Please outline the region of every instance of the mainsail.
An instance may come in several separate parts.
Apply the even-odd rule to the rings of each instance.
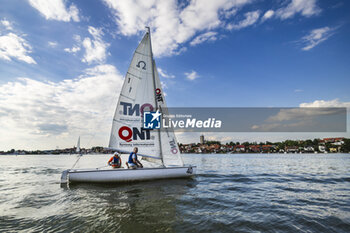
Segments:
[[[143,128],[143,111],[155,111],[160,110],[160,112],[166,111],[166,105],[155,63],[153,57],[151,44],[150,31],[148,30],[136,50],[134,54],[123,84],[114,116],[110,138],[109,147],[122,151],[132,151],[133,147],[138,147],[140,154],[147,155],[157,158],[166,166],[183,166],[183,162],[180,156],[180,153],[174,133],[171,131],[161,131],[157,128],[152,130]]]

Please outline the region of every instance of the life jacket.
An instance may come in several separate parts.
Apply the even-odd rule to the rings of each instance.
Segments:
[[[135,155],[135,159],[137,162],[137,156],[133,151],[129,156],[128,163],[134,163],[133,159],[133,155]]]
[[[112,167],[117,167],[120,163],[121,165],[120,160],[120,159],[118,156],[117,159],[114,155],[113,158],[112,156],[108,162],[109,163],[110,163]]]

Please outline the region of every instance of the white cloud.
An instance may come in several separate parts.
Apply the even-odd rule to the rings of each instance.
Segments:
[[[64,48],[65,53],[66,52],[75,54],[77,52],[81,50],[81,45],[82,43],[80,35],[74,35],[73,37],[74,41],[78,44],[75,45],[71,48]]]
[[[258,125],[252,125],[250,129],[262,132],[305,132],[309,131],[311,132],[318,131],[321,129],[325,132],[329,132],[333,131],[335,132],[344,130],[341,124],[346,122],[336,122],[340,125],[333,124],[334,119],[339,119],[335,116],[344,116],[344,110],[336,108],[312,108],[304,106],[300,108],[292,108],[280,109],[278,113],[267,118],[262,124]],[[325,124],[323,120],[328,119],[329,124]],[[322,117],[323,121],[319,119]]]
[[[49,41],[48,44],[49,46],[54,48],[55,47],[59,44],[58,43],[54,41]]]
[[[102,38],[103,34],[102,29],[89,26],[88,31],[92,38],[88,37],[84,37],[83,41],[79,35],[74,35],[73,38],[76,43],[74,44],[72,48],[65,48],[64,51],[66,52],[75,54],[83,48],[85,49],[85,51],[83,57],[81,61],[90,64],[94,62],[99,63],[104,63],[106,59],[107,55],[107,48],[111,45],[105,42],[104,42]]]
[[[121,33],[128,36],[137,34],[144,31],[146,26],[150,26],[152,30],[153,46],[153,51],[156,56],[166,56],[176,54],[183,48],[182,45],[198,33],[225,26],[225,19],[235,14],[238,9],[245,5],[252,2],[252,0],[239,0],[235,1],[227,0],[211,0],[191,1],[186,3],[180,4],[175,0],[164,1],[160,0],[149,1],[135,0],[121,0],[117,1],[109,0],[103,0],[109,8],[111,8],[116,18],[117,24]]]
[[[1,36],[0,37],[0,59],[2,59],[10,61],[14,58],[25,62],[31,64],[36,64],[35,60],[27,54],[31,53],[31,47],[25,39],[11,32],[5,35]]]
[[[186,72],[185,74],[187,79],[191,80],[192,81],[198,78],[199,78],[199,76],[196,71],[192,71],[190,72]]]
[[[302,103],[298,106],[301,108],[292,108],[280,109],[278,113],[269,117],[265,121],[266,123],[259,125],[252,125],[251,129],[263,132],[281,132],[285,130],[286,132],[290,130],[295,131],[295,129],[301,129],[301,131],[314,128],[315,126],[319,128],[325,122],[321,122],[317,119],[322,116],[323,120],[333,116],[345,114],[342,109],[335,109],[341,107],[350,109],[350,102],[342,102],[337,99],[327,101],[323,100],[317,100],[313,102],[307,103]],[[325,132],[327,132],[337,126],[330,124],[328,129],[328,125],[323,125]]]
[[[70,5],[68,9],[67,8],[63,0],[28,0],[31,5],[31,6],[38,10],[47,20],[55,20],[68,22],[72,20],[76,22],[79,22],[79,11],[77,7],[73,4]]]
[[[270,10],[266,11],[262,18],[262,21],[264,21],[268,19],[269,19],[274,16],[275,13],[274,10]]]
[[[169,78],[171,79],[175,78],[175,76],[171,74],[169,74],[164,70],[159,67],[157,69],[159,74],[161,74],[159,75],[165,78]]]
[[[208,33],[218,33],[217,29],[224,28],[231,30],[233,29],[238,30],[253,25],[258,21],[260,14],[259,10],[248,12],[243,15],[244,19],[240,21],[232,20],[239,12],[245,6],[255,1],[252,0],[214,0],[185,1],[167,0],[168,1],[156,0],[145,1],[139,0],[103,0],[113,13],[121,34],[126,36],[137,35],[145,31],[145,26],[150,26],[152,30],[153,46],[153,51],[155,56],[169,56],[178,54],[185,50],[186,42],[191,41],[190,45],[194,45],[210,39],[215,40],[217,35],[210,37]],[[261,18],[262,22],[275,16],[281,19],[291,18],[296,14],[300,14],[307,17],[318,14],[321,11],[316,4],[316,0],[287,0],[287,4],[275,11],[271,10],[266,11]]]
[[[283,19],[287,19],[292,17],[298,13],[302,15],[307,17],[311,16],[316,15],[321,12],[320,8],[316,5],[316,0],[293,0],[285,7],[281,8],[276,11],[276,14],[279,18]]]
[[[338,112],[338,110],[337,109],[323,108],[318,109],[306,108],[290,108],[292,109],[286,108],[288,109],[281,109],[277,114],[272,116],[267,119],[267,122],[278,122],[294,120],[302,119],[303,120],[311,118],[311,120],[314,116],[331,115]],[[299,123],[303,123],[301,122],[296,122]]]
[[[301,49],[305,51],[312,49],[313,48],[322,42],[326,40],[331,36],[332,36],[335,29],[334,28],[326,27],[322,27],[324,28],[320,28],[312,30],[305,36],[300,41],[306,45]]]
[[[260,11],[258,10],[256,11],[248,12],[244,14],[245,17],[246,18],[241,21],[237,23],[228,24],[227,27],[228,31],[229,30],[235,29],[236,30],[244,28],[252,25],[258,21],[260,15]]]
[[[0,86],[0,122],[2,127],[0,129],[0,135],[6,135],[6,137],[2,137],[1,150],[13,148],[34,149],[36,148],[41,149],[54,148],[58,144],[60,148],[74,145],[78,136],[82,135],[82,142],[92,139],[92,135],[96,134],[91,143],[93,145],[106,145],[109,137],[112,116],[115,109],[117,98],[123,79],[116,68],[111,65],[99,65],[92,68],[85,70],[83,74],[75,79],[68,79],[57,82],[45,82],[39,81],[29,78],[20,78],[14,81],[9,82]]]
[[[80,43],[81,42],[81,38],[79,34],[78,36],[77,34],[73,36],[73,38],[76,42]]]
[[[161,86],[163,90],[168,88],[168,87],[165,82],[161,81]]]
[[[85,53],[83,58],[82,61],[88,63],[96,62],[100,63],[105,61],[107,54],[107,49],[109,46],[109,44],[104,42],[102,38],[103,33],[101,29],[98,29],[91,26],[89,26],[88,30],[91,35],[92,35],[93,39],[88,38],[87,36],[82,42],[82,44],[85,49]]]
[[[302,103],[298,106],[303,107],[343,107],[350,108],[350,102],[342,102],[338,100],[340,99],[334,99],[332,100],[315,100],[314,102],[308,103]]]
[[[72,48],[66,48],[63,50],[69,53],[75,53],[81,50],[81,48],[77,46],[73,46]]]
[[[9,20],[4,19],[0,21],[3,26],[8,30],[12,30],[13,29],[12,26],[11,22],[7,21]]]
[[[303,90],[301,89],[295,89],[294,92],[296,93],[303,92]]]
[[[233,8],[230,10],[224,11],[223,16],[228,19],[229,18],[230,18],[235,15],[237,14],[238,10],[237,8]]]
[[[206,41],[213,41],[217,40],[217,34],[219,33],[210,31],[205,33],[204,33],[194,38],[190,43],[191,46],[194,46],[198,44],[202,43]]]
[[[12,23],[4,19],[0,23],[5,26],[7,30],[9,30],[10,32],[4,35],[0,35],[0,59],[4,59],[5,60],[10,61],[14,58],[25,62],[31,64],[36,64],[36,61],[30,56],[27,54],[31,53],[31,49],[32,49],[29,43],[22,37],[12,32],[11,31],[13,31],[12,24]]]

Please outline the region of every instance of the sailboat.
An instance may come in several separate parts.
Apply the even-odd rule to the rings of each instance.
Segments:
[[[145,129],[143,126],[143,112],[160,112],[164,114],[168,114],[164,95],[152,51],[150,28],[147,26],[147,31],[134,53],[131,63],[125,77],[124,83],[119,98],[113,119],[108,149],[125,154],[130,154],[134,147],[138,147],[138,156],[142,156],[142,160],[149,162],[152,166],[134,169],[101,169],[97,168],[93,169],[70,169],[63,172],[61,178],[61,183],[88,182],[98,183],[139,181],[157,179],[178,178],[182,178],[194,176],[196,172],[196,166],[184,165],[174,132],[170,129]]]
[[[78,138],[76,149],[76,153],[81,155],[80,146],[80,135]]]

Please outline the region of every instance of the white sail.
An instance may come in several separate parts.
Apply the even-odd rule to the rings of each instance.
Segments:
[[[150,37],[149,33],[146,33],[136,50],[133,57],[124,81],[113,120],[111,135],[110,136],[109,147],[123,151],[132,151],[133,147],[138,147],[140,154],[149,155],[161,159],[161,155],[159,139],[159,130],[147,130],[142,128],[143,125],[142,118],[144,111],[152,111],[156,109],[154,89],[155,85],[153,75],[152,55]]]
[[[76,151],[78,154],[80,151],[80,135],[77,142]]]
[[[184,164],[180,154],[180,152],[176,138],[173,130],[171,129],[165,128],[160,132],[161,144],[161,149],[162,153],[163,163],[166,167],[171,166],[183,166]],[[154,63],[154,68],[156,88],[155,91],[156,95],[156,99],[158,107],[163,114],[164,115],[169,115],[164,95],[159,77],[155,62]]]
[[[143,38],[136,50],[133,56],[132,60],[125,78],[113,120],[112,129],[110,138],[109,147],[123,151],[132,151],[133,147],[138,147],[140,154],[152,156],[154,158],[159,158],[165,166],[183,166],[183,162],[181,157],[179,148],[173,131],[160,131],[159,129],[151,130],[143,129],[143,111],[155,111],[159,109],[163,114],[167,114],[166,104],[159,77],[153,57],[149,31]]]

